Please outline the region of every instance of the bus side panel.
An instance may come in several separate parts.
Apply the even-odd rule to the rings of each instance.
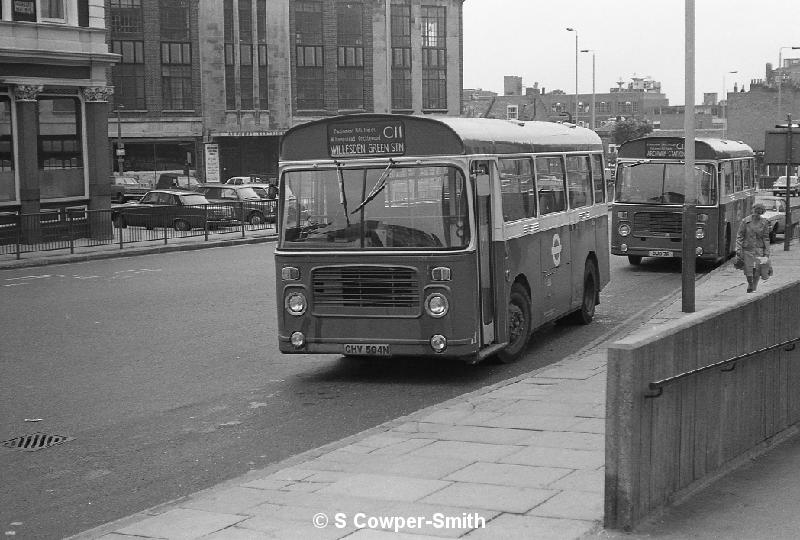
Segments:
[[[526,287],[530,290],[531,298],[531,329],[536,328],[544,323],[541,306],[544,302],[543,290],[540,285],[542,272],[539,257],[539,234],[530,233],[507,240],[505,244],[506,257],[505,262],[499,256],[498,276],[503,276],[506,270],[510,279],[502,279],[505,283],[504,304],[507,310],[511,288],[515,280],[521,276],[526,283]]]
[[[539,284],[543,291],[543,302],[538,307],[542,314],[543,322],[551,321],[571,311],[572,277],[572,251],[569,218],[565,212],[548,216],[542,220],[543,231],[538,234],[540,250],[541,272]]]
[[[610,281],[610,253],[609,244],[610,240],[609,231],[609,213],[610,205],[599,205],[599,209],[596,209],[592,219],[594,224],[595,238],[595,253],[598,265],[599,279],[598,287],[601,291]]]

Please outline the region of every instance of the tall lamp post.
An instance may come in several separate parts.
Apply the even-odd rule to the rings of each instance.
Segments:
[[[116,153],[118,164],[118,172],[121,177],[124,171],[124,162],[125,152],[124,145],[122,142],[121,115],[121,109],[125,107],[121,104],[118,104],[116,109],[117,129],[117,146]]]
[[[778,91],[778,119],[780,120],[782,117],[782,106],[781,100],[782,88],[782,51],[785,49],[790,49],[795,50],[800,49],[800,46],[783,46],[779,48],[779,54],[778,71],[777,75],[776,80]]]
[[[722,138],[725,138],[727,123],[727,101],[726,78],[726,74],[737,74],[739,71],[729,71],[723,74],[722,97],[725,101],[723,124],[722,133]]]
[[[592,130],[596,129],[596,106],[595,101],[596,97],[595,86],[595,55],[596,51],[591,49],[582,49],[581,52],[586,53],[592,52],[592,88],[591,111],[591,126],[590,126]]]
[[[574,32],[575,36],[575,122],[577,125],[578,119],[578,56],[579,52],[578,41],[578,33],[576,29],[567,26],[566,31]]]

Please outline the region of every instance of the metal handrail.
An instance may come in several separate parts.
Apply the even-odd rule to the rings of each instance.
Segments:
[[[795,349],[795,343],[800,342],[800,337],[796,338],[740,355],[712,364],[649,383],[648,388],[651,393],[644,396],[646,398],[656,398],[662,396],[664,387],[693,375],[719,367],[721,371],[734,371],[737,361],[749,358],[762,353],[784,347],[787,352]]]

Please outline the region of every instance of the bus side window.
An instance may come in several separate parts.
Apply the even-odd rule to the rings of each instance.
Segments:
[[[561,157],[557,156],[540,156],[535,159],[536,171],[536,182],[540,213],[542,215],[565,210],[566,206],[564,182],[564,166]]]
[[[567,166],[567,183],[570,208],[577,208],[590,205],[592,204],[592,187],[590,179],[590,165],[588,156],[567,156],[566,160]]]
[[[594,203],[600,203],[605,202],[606,188],[606,184],[604,174],[604,169],[602,161],[602,155],[596,154],[591,156],[591,174],[594,187]]]
[[[531,162],[528,158],[517,159],[500,158],[499,165],[501,186],[501,199],[505,223],[535,216],[535,199],[532,195],[533,191],[533,180]]]

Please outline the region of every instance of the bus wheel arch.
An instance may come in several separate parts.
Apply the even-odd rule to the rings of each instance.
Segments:
[[[593,257],[589,256],[586,260],[584,268],[583,283],[581,291],[581,303],[580,308],[572,313],[569,317],[569,321],[578,324],[590,324],[595,314],[595,306],[599,304],[599,272],[597,262]]]
[[[503,363],[508,363],[518,360],[524,353],[532,331],[532,313],[530,287],[524,279],[517,279],[513,284],[509,295],[508,306],[508,345],[496,354],[496,358]]]

